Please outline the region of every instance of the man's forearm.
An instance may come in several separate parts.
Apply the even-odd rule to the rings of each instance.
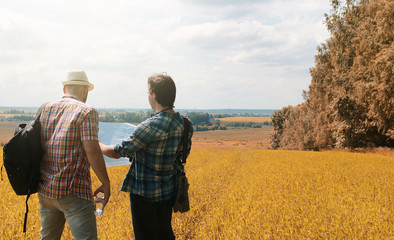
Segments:
[[[93,170],[102,184],[106,185],[108,184],[109,186],[110,181],[106,170],[106,166],[103,157],[100,147],[97,141],[83,141],[84,148],[88,158],[88,161]]]
[[[102,153],[103,154],[108,157],[117,159],[121,157],[121,156],[114,151],[114,146],[112,145],[107,145],[100,142],[99,144],[101,149]]]
[[[104,162],[103,156],[100,151],[95,154],[89,162],[93,170],[100,181],[103,185],[109,185],[110,183],[110,182],[106,169],[105,160]]]

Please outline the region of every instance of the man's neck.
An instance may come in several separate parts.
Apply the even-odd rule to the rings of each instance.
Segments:
[[[156,110],[157,114],[159,112],[165,112],[163,111],[168,112],[175,112],[172,107],[164,107],[160,105],[158,106],[157,106]]]
[[[85,99],[82,99],[76,95],[74,94],[69,93],[65,93],[65,97],[71,97],[78,100],[79,101],[84,102],[85,103],[86,101],[87,100],[83,101]]]

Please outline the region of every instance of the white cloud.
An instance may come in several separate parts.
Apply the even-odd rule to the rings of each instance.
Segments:
[[[315,47],[329,36],[322,22],[324,12],[328,12],[328,1],[297,0],[235,1],[172,1],[168,0],[140,1],[114,0],[82,1],[16,0],[2,3],[0,9],[0,106],[38,106],[43,102],[57,98],[62,94],[61,83],[69,70],[85,70],[96,88],[89,96],[88,102],[98,107],[126,107],[130,108],[149,107],[146,97],[146,78],[153,73],[167,72],[174,78],[178,87],[177,108],[277,108],[302,101],[301,91],[310,84],[309,68],[313,66]],[[20,96],[29,96],[29,101]]]

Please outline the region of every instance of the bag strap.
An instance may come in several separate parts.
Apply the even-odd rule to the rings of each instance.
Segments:
[[[3,158],[3,162],[0,173],[1,177],[1,181],[3,181],[3,173],[2,175],[4,164],[4,160]]]
[[[190,123],[187,117],[186,117],[182,115],[184,122],[183,142],[182,160],[182,164],[186,164],[187,155],[188,147],[188,140],[190,129]]]
[[[26,231],[27,219],[29,210],[28,203],[28,202],[30,195],[29,193],[26,198],[25,204],[26,206],[26,210],[24,218],[23,231],[24,234]]]

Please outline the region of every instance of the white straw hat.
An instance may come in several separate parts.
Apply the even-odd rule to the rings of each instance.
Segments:
[[[88,81],[88,79],[86,73],[83,71],[74,71],[68,73],[67,81],[64,81],[62,82],[63,86],[70,85],[82,85],[89,86],[89,91],[93,90],[94,89],[94,85]]]

